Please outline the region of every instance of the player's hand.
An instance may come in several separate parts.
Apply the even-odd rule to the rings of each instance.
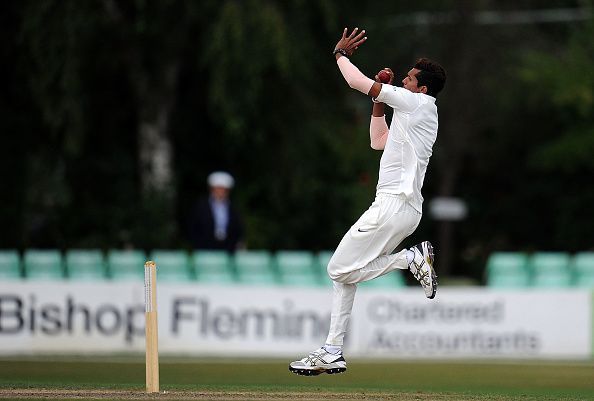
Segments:
[[[335,49],[342,49],[346,52],[348,56],[351,56],[358,47],[366,41],[365,30],[358,31],[360,30],[358,28],[354,28],[350,35],[347,36],[348,28],[344,28],[341,39],[336,43]]]
[[[392,85],[394,78],[394,74],[392,70],[390,68],[386,67],[378,72],[375,76],[374,78],[376,82],[388,84]],[[389,78],[389,80],[385,80],[385,74],[387,74]],[[382,77],[380,77],[380,74],[382,74]]]

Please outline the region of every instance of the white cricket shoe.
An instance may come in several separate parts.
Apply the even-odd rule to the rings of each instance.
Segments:
[[[331,354],[323,347],[311,352],[308,356],[300,360],[289,363],[289,371],[290,371],[296,374],[308,376],[318,375],[324,373],[332,374],[346,372],[346,362],[341,353],[339,354]]]
[[[409,248],[414,254],[414,258],[412,262],[409,266],[411,272],[424,289],[427,298],[432,299],[435,297],[437,286],[437,277],[433,268],[434,256],[433,247],[429,241],[425,241],[410,248]]]

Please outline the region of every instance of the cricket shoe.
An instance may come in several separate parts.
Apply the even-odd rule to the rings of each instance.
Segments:
[[[318,375],[324,373],[332,374],[346,372],[346,362],[342,355],[342,353],[336,354],[329,353],[324,347],[322,347],[312,352],[306,357],[300,360],[289,363],[289,371],[299,375],[310,376]]]
[[[414,254],[414,258],[408,267],[414,276],[424,289],[427,298],[432,299],[435,297],[437,286],[437,277],[433,268],[434,258],[434,253],[432,245],[428,240],[414,246],[410,249]]]

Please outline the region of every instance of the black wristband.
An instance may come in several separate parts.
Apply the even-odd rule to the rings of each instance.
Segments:
[[[338,53],[339,53],[344,56],[347,57],[348,57],[348,55],[346,51],[346,50],[338,48],[339,49],[335,49],[332,54],[335,55]]]

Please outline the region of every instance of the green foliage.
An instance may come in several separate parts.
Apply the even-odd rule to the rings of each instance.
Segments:
[[[442,62],[448,72],[448,83],[439,98],[440,132],[423,190],[426,200],[438,195],[462,196],[470,205],[469,219],[456,225],[456,274],[474,274],[492,249],[588,249],[593,193],[588,186],[594,166],[594,59],[592,23],[486,26],[473,24],[472,12],[495,8],[495,2],[379,3],[235,0],[98,1],[40,0],[0,3],[1,38],[2,84],[0,129],[3,133],[0,162],[6,190],[0,192],[4,230],[0,236],[3,246],[24,247],[189,247],[185,225],[194,200],[206,193],[205,177],[215,169],[228,169],[237,179],[233,198],[246,220],[249,248],[277,248],[331,249],[373,198],[380,153],[368,148],[369,100],[345,86],[330,53],[344,25],[368,28],[369,40],[352,59],[367,76],[388,65],[401,77],[416,57],[429,56]],[[141,128],[148,125],[156,128],[172,150],[172,180],[163,188],[146,188]],[[414,12],[451,12],[453,23],[417,24]],[[438,224],[426,215],[415,236],[438,237]],[[533,10],[533,2],[521,1],[501,7]],[[575,2],[559,1],[557,7],[573,7]]]
[[[538,146],[531,158],[531,163],[548,171],[560,170],[571,173],[585,168],[591,171],[594,167],[594,162],[591,156],[594,144],[594,67],[594,45],[591,39],[594,34],[594,22],[591,21],[581,29],[576,29],[565,48],[554,55],[534,52],[526,55],[524,65],[519,72],[520,78],[533,89],[530,93],[529,100],[534,104],[550,104],[555,112],[549,116],[554,125],[557,121],[561,127],[551,139]]]
[[[572,129],[568,127],[568,131],[564,132],[559,139],[550,142],[542,146],[534,152],[531,159],[531,163],[537,167],[546,171],[556,171],[567,174],[575,174],[584,171],[594,172],[594,161],[592,157],[594,153],[594,124],[590,125],[583,124]]]

